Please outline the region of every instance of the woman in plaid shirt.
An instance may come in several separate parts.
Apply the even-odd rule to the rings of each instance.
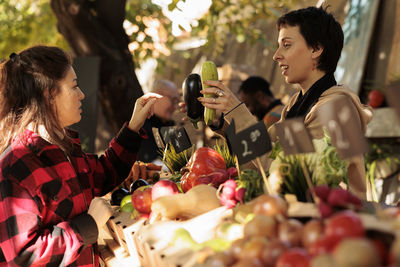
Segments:
[[[71,58],[60,48],[45,46],[35,46],[16,54],[11,54],[9,59],[0,65],[0,235],[0,266],[99,266],[99,261],[96,243],[99,229],[103,226],[112,214],[109,204],[98,197],[107,193],[120,184],[127,175],[136,157],[142,135],[140,130],[146,118],[152,115],[152,108],[156,99],[162,96],[148,93],[137,100],[131,119],[122,128],[103,155],[99,156],[82,152],[80,142],[76,133],[65,128],[81,120],[81,105],[84,95],[78,86],[76,76],[71,64]]]

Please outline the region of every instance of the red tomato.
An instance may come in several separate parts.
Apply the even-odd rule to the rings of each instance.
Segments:
[[[341,239],[349,237],[361,237],[365,236],[365,230],[361,221],[357,214],[355,212],[348,210],[337,213],[334,215],[327,221],[325,229],[325,236],[330,237]]]
[[[320,254],[329,253],[333,251],[336,246],[339,242],[339,239],[338,239],[334,237],[329,237],[323,236],[317,240],[308,247],[308,251],[312,257],[316,256]]]
[[[367,104],[371,106],[373,108],[377,108],[381,106],[383,104],[384,100],[384,96],[382,92],[378,90],[372,90],[368,95],[368,102]]]
[[[226,164],[224,159],[218,152],[213,149],[206,147],[201,148],[197,149],[190,159],[186,166],[190,170],[182,176],[181,181],[181,187],[183,192],[187,191],[195,185],[200,184],[207,184],[212,183],[215,187],[227,180]],[[204,175],[211,176],[206,178]],[[195,180],[200,179],[199,182]]]
[[[311,257],[310,256],[304,249],[300,248],[291,248],[281,254],[278,259],[276,263],[275,267],[307,267],[310,265],[310,261]]]

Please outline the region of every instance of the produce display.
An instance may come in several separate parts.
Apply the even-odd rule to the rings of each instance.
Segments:
[[[348,161],[340,159],[335,148],[332,144],[329,136],[325,134],[325,138],[313,140],[315,151],[314,153],[291,155],[285,155],[277,141],[270,156],[274,159],[269,169],[270,175],[270,183],[276,192],[283,194],[294,194],[300,201],[306,201],[308,186],[301,165],[301,161],[304,161],[311,178],[314,185],[327,185],[330,187],[337,187],[342,182],[347,183],[347,175]]]
[[[217,146],[217,150],[206,147],[195,149],[180,171],[168,176],[174,179],[164,178],[161,172],[159,181],[141,185],[132,192],[122,189],[115,190],[112,202],[114,206],[120,198],[120,212],[130,213],[133,218],[147,222],[132,235],[135,241],[137,251],[147,256],[138,258],[145,266],[170,266],[174,264],[185,266],[279,266],[390,266],[399,261],[400,250],[399,239],[396,234],[400,229],[400,210],[396,208],[380,211],[379,216],[366,210],[362,201],[349,191],[339,187],[335,183],[319,185],[315,184],[314,190],[317,200],[313,205],[317,213],[311,212],[307,215],[289,213],[292,202],[286,200],[284,194],[269,195],[264,192],[262,180],[259,170],[246,169],[238,171],[235,167],[227,167],[223,146]],[[327,165],[335,156],[328,156],[324,159],[317,154],[313,156],[328,166],[340,166],[345,163]],[[331,149],[325,140],[324,151]],[[144,179],[138,179],[134,182],[148,183]],[[325,179],[336,179],[327,174]],[[308,188],[305,194],[311,194]],[[304,209],[310,208],[304,204]],[[326,173],[333,170],[329,168]]]
[[[170,143],[161,153],[163,161],[169,171],[164,173],[159,166],[149,163],[135,162],[123,186],[113,191],[109,202],[116,207],[116,212],[109,225],[115,239],[124,250],[142,266],[229,267],[275,266],[279,267],[304,266],[316,267],[323,266],[365,267],[374,266],[400,266],[400,207],[383,207],[378,204],[361,200],[348,189],[347,170],[350,162],[340,158],[326,133],[323,139],[313,140],[315,152],[303,154],[285,155],[279,143],[274,143],[270,156],[272,163],[267,171],[261,167],[240,169],[237,157],[231,153],[226,143],[208,147],[190,148],[178,154]],[[207,61],[202,66],[201,75],[189,74],[183,85],[188,116],[195,127],[202,117],[207,125],[212,123],[216,111],[207,108],[203,112],[197,98],[205,80],[217,80],[218,76],[214,62]],[[263,181],[270,183],[272,190],[267,192]]]
[[[217,187],[228,179],[228,174],[226,170],[226,164],[224,158],[216,151],[210,148],[203,147],[198,149],[197,149],[191,157],[186,166],[185,172],[182,176],[180,181],[183,192],[186,192],[194,186],[201,184],[211,184],[216,187]]]
[[[151,163],[146,163],[138,161],[136,161],[133,165],[130,172],[128,178],[124,181],[127,183],[131,182],[130,181],[134,182],[139,179],[141,179],[147,182],[147,183],[151,183],[155,182],[159,179],[159,175],[161,168],[161,166]],[[128,183],[124,185],[128,188]]]

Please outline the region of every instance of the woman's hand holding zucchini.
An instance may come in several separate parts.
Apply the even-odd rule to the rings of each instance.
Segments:
[[[218,75],[216,67],[214,63],[210,61],[205,61],[202,66],[201,75],[194,73],[190,74],[185,80],[183,84],[183,88],[184,102],[179,103],[180,111],[187,114],[187,118],[191,121],[197,130],[197,122],[203,118],[207,125],[211,125],[216,117],[216,111],[226,113],[241,103],[237,98],[222,82],[218,81]]]
[[[209,87],[204,89],[200,92],[203,94],[216,94],[219,90],[223,91],[224,95],[219,97],[215,98],[215,102],[212,98],[200,97],[198,100],[207,108],[213,108],[220,111],[220,112],[227,113],[239,104],[241,103],[236,96],[220,81],[204,81]]]

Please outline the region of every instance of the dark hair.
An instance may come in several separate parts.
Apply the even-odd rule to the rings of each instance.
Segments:
[[[309,8],[300,9],[290,12],[280,17],[277,22],[277,26],[278,30],[286,26],[299,26],[300,32],[306,41],[309,47],[316,48],[319,46],[324,47],[318,63],[317,68],[328,73],[333,73],[336,69],[338,61],[340,57],[343,46],[343,42],[344,38],[341,26],[331,14],[327,12],[325,8],[307,7]]]
[[[265,94],[271,97],[274,97],[271,91],[270,90],[270,85],[268,81],[263,78],[259,76],[251,76],[242,82],[239,88],[239,92],[242,92],[246,94],[252,95],[256,93],[257,91],[261,91]]]
[[[0,65],[0,137],[0,153],[4,151],[10,144],[14,138],[22,134],[28,126],[33,127],[33,131],[38,132],[39,126],[43,124],[52,142],[58,145],[69,154],[71,147],[71,142],[66,133],[58,121],[56,111],[51,103],[54,96],[59,93],[59,82],[66,76],[67,72],[71,65],[71,59],[69,55],[60,48],[48,46],[33,46],[17,54],[12,52],[9,59]]]

